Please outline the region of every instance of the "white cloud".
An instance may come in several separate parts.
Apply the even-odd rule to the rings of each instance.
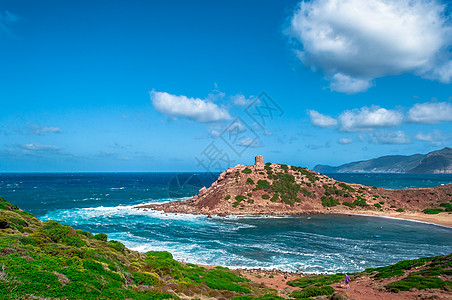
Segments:
[[[414,139],[416,139],[420,141],[424,141],[429,142],[434,145],[436,146],[440,146],[444,144],[450,138],[446,136],[439,130],[433,130],[432,132],[428,133],[418,132]]]
[[[349,138],[342,138],[338,140],[338,143],[341,144],[349,144],[353,142],[353,140]]]
[[[340,73],[336,73],[331,79],[330,85],[330,89],[334,91],[346,93],[348,94],[352,94],[368,90],[372,85],[372,84],[369,80],[365,80],[351,77],[347,75]]]
[[[403,121],[403,116],[400,112],[383,108],[376,106],[368,107],[364,107],[360,109],[345,111],[339,116],[340,128],[343,131],[349,132],[364,131],[369,131],[379,127],[390,127],[399,125]]]
[[[183,95],[179,96],[170,94],[165,92],[161,92],[151,91],[150,94],[151,100],[156,110],[170,117],[183,117],[198,122],[211,122],[231,119],[231,117],[226,109],[220,107],[214,103],[208,100],[204,100],[197,98],[189,98]]]
[[[323,128],[336,126],[338,122],[333,118],[329,116],[325,115],[322,114],[314,110],[308,110],[308,113],[310,117],[311,121],[311,122],[314,126]]]
[[[45,145],[37,143],[31,143],[27,144],[21,144],[18,146],[24,150],[35,151],[59,151],[61,150],[59,147],[51,145]]]
[[[407,121],[412,123],[416,123],[431,124],[443,122],[452,122],[452,104],[445,102],[427,102],[425,103],[419,103],[414,105],[408,112],[407,117]]]
[[[252,97],[248,99],[242,94],[238,94],[233,96],[232,96],[229,98],[233,101],[234,105],[241,106],[246,106],[250,104],[251,104],[254,99]]]
[[[302,1],[292,17],[288,33],[302,43],[302,50],[296,51],[302,62],[314,70],[321,69],[331,81],[331,89],[342,92],[353,93],[367,90],[371,85],[372,78],[409,73],[447,83],[451,81],[452,73],[452,62],[449,50],[452,43],[450,16],[445,12],[446,6],[435,0],[313,0],[311,1]]]
[[[370,141],[375,144],[406,144],[411,143],[411,141],[409,137],[402,131],[397,131],[395,132],[384,132],[372,133],[370,136]]]
[[[35,124],[30,124],[29,126],[29,130],[30,134],[40,135],[46,133],[62,133],[62,131],[59,127],[42,126]]]

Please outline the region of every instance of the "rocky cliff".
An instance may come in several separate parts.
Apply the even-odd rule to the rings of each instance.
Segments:
[[[281,164],[263,163],[261,158],[257,157],[255,165],[237,165],[224,171],[212,185],[208,188],[203,187],[196,196],[185,201],[176,201],[158,205],[141,206],[138,208],[149,208],[177,213],[229,215],[230,214],[283,214],[326,213],[360,211],[392,211],[421,212],[425,210],[452,211],[452,185],[432,188],[393,190],[340,182],[321,174],[306,168]]]

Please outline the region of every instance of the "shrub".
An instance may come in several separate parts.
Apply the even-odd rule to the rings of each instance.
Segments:
[[[383,208],[382,207],[381,204],[377,203],[375,203],[374,206],[375,207],[379,209]]]
[[[271,198],[270,201],[275,202],[279,199],[279,194],[275,193]]]
[[[404,291],[408,291],[413,288],[418,290],[429,289],[443,289],[445,285],[445,281],[439,278],[435,277],[429,277],[413,276],[411,275],[399,281],[393,282],[386,286],[395,292]]]
[[[398,212],[403,212],[405,211],[401,208],[399,208],[395,211]]]
[[[249,197],[252,197],[252,193],[247,193],[248,198]]]
[[[356,205],[353,203],[348,202],[344,201],[343,200],[342,205],[352,208],[356,208]]]
[[[269,189],[270,187],[270,185],[268,181],[266,180],[258,180],[257,184],[256,189]]]
[[[86,246],[86,242],[80,238],[73,228],[67,225],[63,225],[55,221],[46,221],[40,231],[47,236],[54,242],[59,243],[63,243],[67,245],[77,247],[81,247]]]
[[[229,194],[224,197],[225,200],[229,200],[231,198],[231,194],[230,196]]]
[[[254,183],[253,179],[249,178],[247,178],[246,183],[248,185],[253,185]]]
[[[307,298],[325,295],[330,295],[334,293],[334,288],[330,286],[326,286],[320,287],[311,286],[304,289],[300,291],[294,291],[290,296],[294,298]]]
[[[365,207],[369,205],[367,204],[365,199],[360,196],[357,195],[356,197],[357,199],[353,202],[356,206]]]
[[[446,212],[452,212],[452,204],[450,203],[442,203],[438,206],[443,207],[444,207]]]
[[[429,208],[430,209],[425,209],[422,211],[426,214],[438,214],[442,212],[445,212],[445,210],[438,208],[433,209]]]
[[[235,200],[239,202],[243,201],[243,200],[247,198],[243,195],[237,195],[236,197],[235,195]]]
[[[108,237],[107,235],[103,233],[100,233],[95,235],[94,234],[93,239],[95,239],[101,241],[107,241]]]
[[[262,199],[268,199],[271,197],[267,194],[263,194],[262,197]]]
[[[339,201],[335,198],[331,196],[330,197],[324,196],[321,197],[322,206],[327,207],[331,207],[339,205]]]
[[[247,167],[241,171],[243,172],[241,173],[248,174],[252,173],[252,170]]]
[[[118,241],[112,240],[110,242],[109,240],[110,246],[110,247],[118,251],[119,252],[123,252],[125,248],[124,244]]]

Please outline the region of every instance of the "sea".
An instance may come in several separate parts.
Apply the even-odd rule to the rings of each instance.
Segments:
[[[106,233],[110,239],[121,241],[129,248],[139,251],[169,251],[179,261],[202,264],[220,265],[232,268],[251,268],[274,269],[296,272],[319,273],[353,272],[394,263],[401,260],[452,253],[452,229],[440,226],[418,222],[376,217],[337,215],[267,216],[208,217],[199,215],[172,214],[134,209],[136,205],[184,200],[196,194],[201,187],[210,185],[218,175],[205,173],[0,173],[0,196],[43,220],[55,220],[73,227],[95,233]],[[452,183],[452,174],[340,174],[326,174],[341,181],[393,189],[438,186]]]

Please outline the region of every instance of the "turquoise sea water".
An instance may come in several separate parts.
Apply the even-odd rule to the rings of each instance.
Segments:
[[[0,174],[0,196],[33,213],[42,220],[54,219],[77,228],[97,233],[106,232],[110,238],[121,241],[128,247],[139,251],[158,250],[169,250],[177,259],[194,263],[217,264],[232,267],[276,268],[284,270],[312,272],[349,272],[362,270],[366,268],[385,265],[405,259],[452,253],[452,229],[416,222],[373,217],[316,215],[289,217],[253,217],[249,216],[209,219],[205,217],[137,210],[132,207],[139,204],[181,200],[194,195],[200,187],[210,185],[216,175],[182,173],[74,173],[56,174],[44,173],[38,174],[23,173],[19,174]],[[329,174],[334,178],[343,181],[392,188],[435,186],[452,183],[452,175],[422,174],[407,175],[397,174]]]

